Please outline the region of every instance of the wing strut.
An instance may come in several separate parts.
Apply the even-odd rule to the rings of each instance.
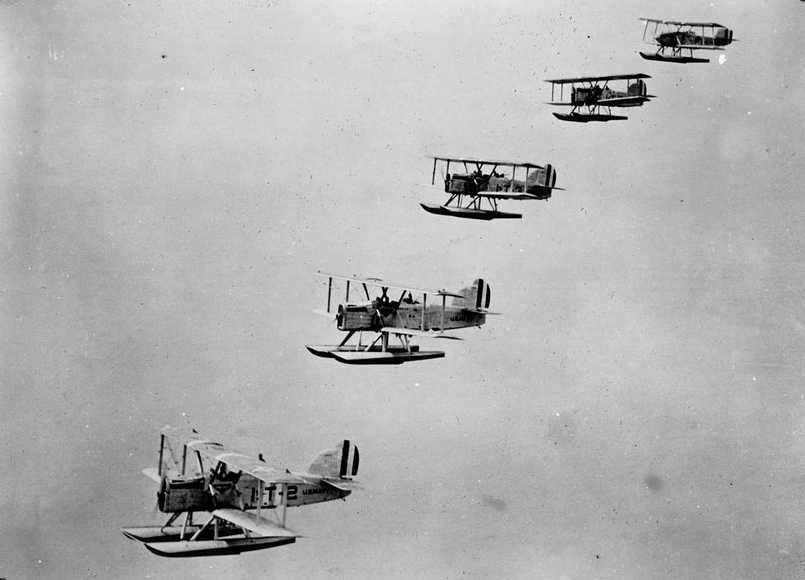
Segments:
[[[182,540],[185,538],[188,524],[192,524],[192,513],[194,513],[189,511],[185,513],[185,518],[183,524],[181,533],[180,538]]]
[[[427,294],[423,294],[423,303],[421,321],[421,326],[420,330],[425,331],[425,315],[427,304]]]
[[[281,523],[281,527],[284,528],[286,527],[286,521],[287,499],[287,495],[288,483],[281,483],[282,493],[282,506]]]
[[[217,516],[211,515],[205,524],[197,531],[191,536],[190,541],[195,541],[206,528],[215,520]],[[217,527],[216,529],[216,540],[217,538]]]
[[[264,490],[264,483],[262,480],[258,480],[259,483],[258,488],[258,496],[256,514],[256,518],[259,522],[263,502]]]
[[[165,435],[161,433],[160,438],[159,463],[158,466],[158,474],[161,478],[162,475],[163,457],[164,446],[165,442]]]

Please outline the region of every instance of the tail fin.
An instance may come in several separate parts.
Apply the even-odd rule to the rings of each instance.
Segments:
[[[543,168],[537,169],[533,171],[528,175],[527,182],[527,186],[535,185],[552,188],[555,187],[556,179],[556,173],[552,165],[548,164]]]
[[[641,79],[637,79],[635,82],[628,86],[628,90],[627,92],[629,96],[646,96],[647,90],[645,82]]]
[[[714,45],[717,46],[722,46],[729,45],[733,40],[733,31],[729,29],[725,28],[720,28],[715,30]]]
[[[347,439],[337,444],[335,448],[321,452],[314,460],[308,469],[309,473],[321,475],[327,477],[337,477],[344,478],[353,477],[357,475],[359,464],[359,452],[357,447],[352,445]]]
[[[491,291],[488,285],[481,279],[476,279],[471,287],[466,287],[459,291],[461,298],[454,298],[452,302],[453,306],[475,310],[485,309],[489,307],[491,296]]]

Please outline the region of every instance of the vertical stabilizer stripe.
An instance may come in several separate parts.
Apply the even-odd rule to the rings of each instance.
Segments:
[[[484,284],[482,279],[478,279],[477,282],[476,297],[476,301],[475,308],[480,309],[482,305],[483,290]]]
[[[343,477],[346,475],[348,466],[348,460],[350,444],[348,440],[343,440],[343,446],[341,456],[341,461],[339,477]]]

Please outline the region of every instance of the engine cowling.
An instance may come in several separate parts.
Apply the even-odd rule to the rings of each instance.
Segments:
[[[204,476],[184,477],[176,477],[170,478],[163,476],[158,494],[158,506],[161,511],[167,513],[190,511],[205,511],[213,508],[212,498]]]
[[[364,330],[371,331],[378,330],[379,327],[376,308],[371,304],[343,304],[338,306],[338,311],[336,319],[338,329],[344,331],[353,331]]]

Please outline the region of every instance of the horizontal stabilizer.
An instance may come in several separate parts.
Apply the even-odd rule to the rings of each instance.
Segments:
[[[343,492],[349,492],[363,489],[359,483],[353,480],[347,479],[322,479],[321,483],[338,491]]]
[[[492,312],[485,309],[465,309],[465,311],[473,314],[494,315],[500,315],[503,313],[496,312]]]
[[[237,526],[264,537],[279,537],[292,538],[299,537],[299,535],[289,530],[278,525],[263,517],[256,514],[232,508],[223,508],[212,511],[213,515]]]

